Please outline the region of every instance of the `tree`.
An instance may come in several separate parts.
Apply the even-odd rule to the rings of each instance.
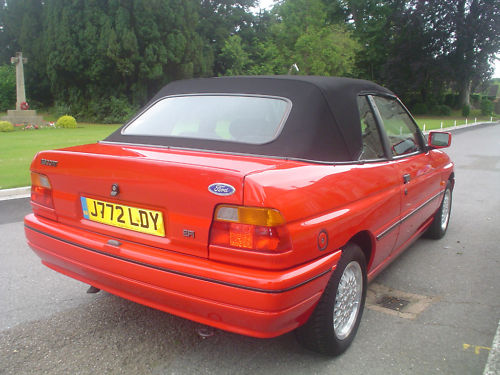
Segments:
[[[396,28],[404,25],[396,17],[405,13],[405,6],[408,0],[347,0],[343,1],[335,0],[323,0],[327,4],[328,16],[329,22],[343,22],[351,28],[353,38],[362,46],[356,55],[356,70],[355,74],[360,78],[384,82],[383,75],[383,71],[384,65],[391,56],[394,39],[401,35]]]
[[[47,57],[47,71],[56,100],[66,108],[70,106],[71,113],[90,117],[103,121],[122,121],[130,113],[132,108],[142,105],[162,86],[172,80],[202,75],[210,68],[204,59],[203,40],[196,32],[198,4],[195,0],[110,0],[106,1],[94,0],[69,2],[64,0],[47,0],[47,28],[45,34]]]
[[[14,66],[10,65],[0,65],[0,111],[5,111],[9,109],[15,109],[16,99],[16,81],[15,70]]]
[[[227,39],[219,57],[219,61],[224,68],[224,75],[242,75],[246,73],[248,65],[250,61],[248,55],[244,50],[241,43],[241,38],[237,35],[233,35]]]
[[[248,67],[247,74],[254,75],[263,75],[286,74],[288,69],[288,65],[289,61],[282,55],[280,50],[276,44],[270,39],[260,40],[256,39],[251,43],[250,54],[250,60],[251,62]]]
[[[460,92],[461,105],[467,102],[472,89],[490,76],[490,63],[500,48],[500,3],[496,0],[302,0],[277,0],[272,10],[253,14],[250,10],[256,0],[0,0],[0,64],[10,64],[10,57],[20,50],[29,60],[25,72],[28,98],[49,105],[55,102],[62,111],[101,121],[121,121],[134,109],[144,104],[161,86],[175,79],[228,74],[286,74],[292,64],[297,63],[302,74],[339,75],[370,79],[390,87],[412,103],[438,104],[443,102],[444,92],[451,89]]]
[[[28,58],[28,63],[25,67],[25,73],[26,91],[28,98],[28,102],[34,100],[47,105],[51,100],[50,89],[46,74],[46,67],[43,49],[43,28],[44,10],[43,1],[39,0],[15,0],[7,2],[5,1],[0,1],[0,63],[10,64],[10,59],[16,52],[21,51],[24,56]]]
[[[22,9],[17,2],[7,4],[7,0],[0,0],[0,64],[10,64],[10,57],[15,56],[15,52],[19,49],[19,45],[17,41],[17,36],[16,31],[18,31],[18,26],[19,22],[12,22],[22,17]]]
[[[321,75],[344,76],[350,75],[353,71],[356,53],[359,49],[358,43],[351,38],[349,33],[342,26],[326,26],[318,29],[311,27],[297,39],[293,51],[292,58],[299,66],[302,74],[311,75]]]
[[[495,0],[460,0],[456,1],[438,0],[323,0],[326,6],[330,22],[342,20],[353,28],[353,35],[363,47],[358,53],[356,59],[357,75],[386,84],[401,95],[408,97],[413,101],[436,102],[447,88],[455,88],[460,94],[460,106],[468,102],[471,89],[490,77],[491,61],[500,48],[499,34],[500,24],[500,3]]]
[[[434,106],[440,102],[449,77],[446,73],[447,67],[446,55],[449,49],[449,35],[439,27],[445,14],[445,9],[436,6],[430,7],[426,2],[416,2],[409,4],[401,11],[392,13],[388,22],[391,26],[391,39],[387,46],[387,54],[386,61],[381,64],[379,72],[381,81],[395,91],[410,105],[421,102]]]
[[[500,3],[496,0],[458,0],[450,3],[446,2],[449,9],[447,20],[450,27],[449,35],[452,36],[452,50],[449,56],[450,65],[454,75],[454,82],[459,93],[459,105],[470,105],[470,94],[472,86],[476,86],[487,78],[491,78],[491,64],[495,55],[500,49]]]
[[[225,46],[226,40],[231,36],[237,34],[243,39],[247,40],[245,34],[252,33],[252,23],[254,18],[249,9],[256,5],[256,0],[199,0],[200,5],[198,10],[199,20],[196,30],[199,35],[204,39],[204,48],[206,56],[211,56],[212,60],[212,73],[215,75],[224,74],[227,69],[224,62],[220,60],[222,50]]]
[[[334,75],[348,75],[352,73],[355,54],[359,47],[345,26],[330,23],[327,18],[326,8],[321,0],[286,0],[274,6],[272,13],[276,19],[269,28],[270,38],[260,44],[262,55],[273,59],[260,66],[273,67],[274,73],[286,73],[292,64],[297,63],[301,74]]]

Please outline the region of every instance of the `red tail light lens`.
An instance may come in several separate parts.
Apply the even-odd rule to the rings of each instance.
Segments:
[[[31,201],[39,205],[52,209],[54,208],[52,196],[52,190],[50,182],[47,176],[38,173],[32,172],[31,175],[32,186],[31,189]]]
[[[288,232],[285,226],[284,220],[279,211],[272,209],[222,205],[218,207],[215,212],[214,219],[211,230],[211,243],[215,245],[265,252],[281,252],[290,250],[291,244]]]

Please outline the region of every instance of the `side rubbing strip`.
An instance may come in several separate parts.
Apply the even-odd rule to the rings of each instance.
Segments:
[[[257,288],[223,281],[200,276],[161,267],[146,263],[107,253],[93,248],[56,237],[26,225],[24,226],[28,229],[54,239],[95,253],[124,261],[177,275],[214,283],[231,287],[247,290],[264,293],[277,294],[286,292],[298,288],[323,276],[331,272],[333,270],[330,268],[298,284],[282,289],[278,290]]]
[[[435,199],[442,195],[444,192],[444,190],[438,193],[429,199],[407,215],[396,222],[377,236],[376,239],[379,240],[381,239],[391,231],[397,227],[401,224],[406,220],[430,203]]]

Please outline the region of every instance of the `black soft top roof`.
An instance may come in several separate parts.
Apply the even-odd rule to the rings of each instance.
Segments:
[[[112,142],[153,145],[182,148],[218,151],[329,162],[356,160],[361,150],[361,136],[360,121],[357,100],[357,95],[370,93],[385,95],[394,95],[391,91],[369,81],[335,77],[301,76],[250,76],[246,77],[231,77],[209,78],[175,81],[162,88],[159,92],[145,107],[146,108],[162,98],[174,95],[193,94],[217,94],[222,93],[264,95],[288,98],[292,103],[292,108],[282,131],[276,139],[268,143],[259,145],[234,142],[173,137],[125,135],[121,133],[122,127],[105,139],[106,142]]]

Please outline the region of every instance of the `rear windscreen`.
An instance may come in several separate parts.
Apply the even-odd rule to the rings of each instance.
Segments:
[[[160,136],[190,138],[247,143],[252,144],[262,144],[272,141],[278,136],[291,108],[291,103],[287,99],[272,97],[229,95],[188,95],[167,97],[156,102],[129,123],[122,131],[123,135]]]

